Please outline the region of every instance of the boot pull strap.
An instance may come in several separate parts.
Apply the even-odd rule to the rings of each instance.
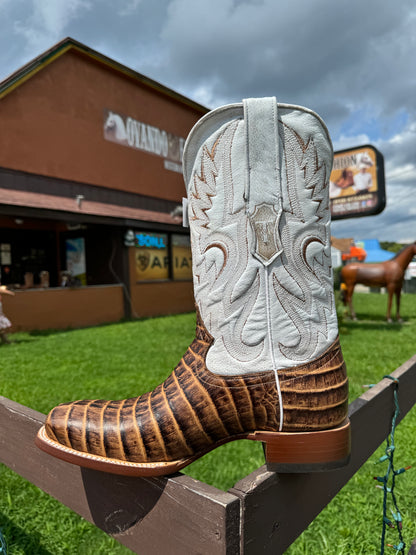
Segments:
[[[252,254],[265,265],[269,265],[282,251],[281,241],[279,236],[278,225],[282,211],[282,202],[278,123],[278,105],[275,97],[252,99],[243,100],[246,140],[247,174],[245,188],[245,199],[247,203],[247,211],[257,241]]]

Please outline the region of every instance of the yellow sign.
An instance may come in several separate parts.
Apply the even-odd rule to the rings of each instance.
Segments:
[[[162,280],[169,279],[168,234],[144,232],[138,232],[135,235],[136,245],[135,256],[137,281]]]
[[[192,280],[192,262],[191,253],[190,238],[188,235],[174,234],[172,236],[172,257],[173,279],[178,280]]]
[[[166,280],[170,279],[179,280],[188,280],[192,279],[192,265],[190,239],[188,235],[176,234],[171,235],[158,233],[144,232],[135,232],[135,264],[137,281],[143,281]],[[171,256],[169,258],[169,243]]]
[[[187,280],[192,279],[192,266],[191,251],[190,247],[180,246],[173,246],[172,249],[173,276],[174,280]]]
[[[140,247],[135,249],[136,275],[138,281],[159,280],[164,280],[169,278],[169,263],[167,249],[163,249]]]
[[[375,152],[371,149],[363,148],[359,150],[342,151],[342,154],[335,154],[333,167],[330,180],[331,184],[330,197],[332,199],[341,196],[347,196],[356,195],[357,193],[377,191],[376,161]]]

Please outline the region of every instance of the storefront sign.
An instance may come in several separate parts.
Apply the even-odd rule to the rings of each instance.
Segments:
[[[173,235],[145,232],[136,232],[135,237],[135,264],[137,281],[145,281],[166,280],[172,278],[175,280],[192,280],[192,265],[190,241],[189,236],[180,234],[171,234]],[[167,247],[170,239],[171,248]],[[172,274],[169,272],[172,267]]]
[[[167,234],[137,232],[136,237],[135,262],[136,262],[136,276],[138,281],[164,280],[169,278],[169,258],[167,244]]]
[[[164,158],[164,165],[165,169],[182,173],[182,156],[185,139],[151,125],[142,122],[127,116],[105,109],[104,114],[103,130],[105,139],[125,146],[143,151]]]
[[[190,240],[189,236],[185,235],[175,234],[172,237],[172,254],[173,276],[174,280],[192,280],[192,264]]]
[[[144,233],[136,233],[136,243],[138,247],[148,247],[160,249],[165,249],[167,246],[167,238],[166,234]]]
[[[134,247],[136,244],[135,234],[133,230],[130,229],[126,231],[124,237],[124,245],[127,247]]]
[[[334,163],[330,178],[330,196],[331,214],[333,220],[379,214],[385,207],[384,161],[382,154],[374,147],[370,145],[365,145],[356,148],[340,151],[334,153]]]

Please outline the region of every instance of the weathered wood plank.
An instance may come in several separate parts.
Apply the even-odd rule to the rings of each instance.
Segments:
[[[407,555],[416,555],[416,539],[415,539],[410,547],[410,548]]]
[[[352,454],[350,464],[341,470],[318,474],[275,474],[262,467],[238,483],[228,494],[180,474],[170,478],[152,478],[146,479],[121,477],[79,468],[49,456],[35,447],[33,441],[37,431],[44,420],[44,415],[0,396],[0,461],[135,551],[143,555],[168,552],[173,555],[181,553],[237,555],[240,551],[246,555],[261,553],[275,555],[283,552],[307,526],[381,443],[389,432],[393,407],[392,381],[384,379],[349,406],[352,429]],[[416,401],[416,355],[392,374],[400,380],[399,399],[402,419]],[[242,537],[240,546],[240,500],[241,501]]]
[[[350,405],[349,412],[352,429],[352,448],[350,464],[342,469],[325,473],[295,474],[278,474],[267,471],[265,465],[237,483],[229,492],[239,497],[242,503],[242,539],[241,552],[245,555],[270,554],[277,555],[283,553],[287,548],[347,482],[383,441],[390,431],[392,414],[394,410],[392,381],[384,378],[380,383],[367,391]],[[412,407],[416,401],[416,355],[391,374],[399,380],[400,421]]]
[[[136,478],[120,476],[80,468],[49,456],[34,446],[34,439],[39,428],[44,422],[45,415],[0,396],[0,461],[17,473],[57,499],[87,520],[93,523],[134,551],[143,555],[166,553],[171,555],[200,554],[237,555],[239,551],[240,502],[237,497],[181,474],[168,478]]]

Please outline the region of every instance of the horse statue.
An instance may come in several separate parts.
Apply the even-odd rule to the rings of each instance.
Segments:
[[[343,267],[341,271],[341,281],[344,286],[344,292],[343,299],[344,305],[349,307],[350,315],[355,321],[357,319],[353,308],[352,298],[355,285],[358,283],[368,286],[379,287],[386,287],[388,292],[388,305],[386,318],[388,322],[392,322],[391,315],[392,299],[394,294],[396,298],[396,318],[401,323],[400,310],[400,299],[404,276],[405,271],[412,259],[416,254],[416,241],[403,249],[390,260],[380,263],[350,263]]]

